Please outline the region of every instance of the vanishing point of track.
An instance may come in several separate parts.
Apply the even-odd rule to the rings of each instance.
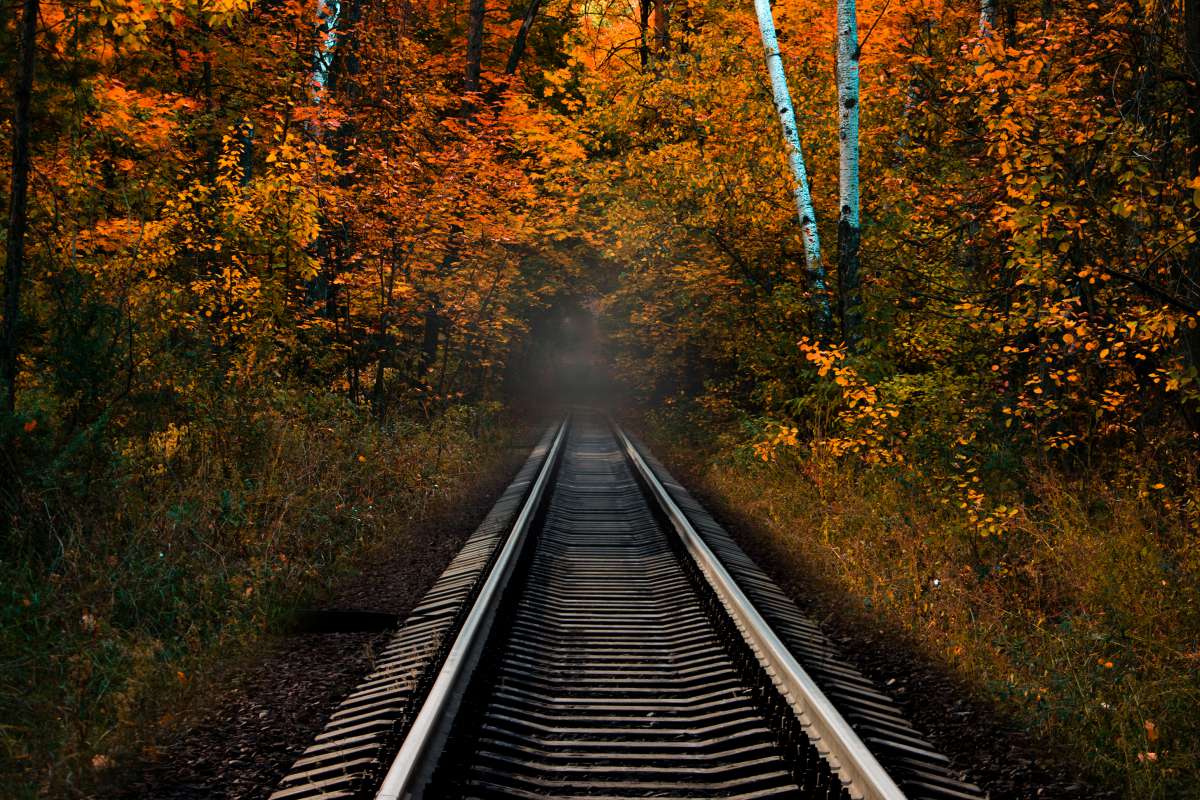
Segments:
[[[393,638],[371,674],[346,698],[276,791],[272,800],[323,798],[841,798],[958,800],[982,798],[904,719],[890,699],[843,661],[823,635],[665,470],[611,422],[585,411],[549,430],[495,508]]]

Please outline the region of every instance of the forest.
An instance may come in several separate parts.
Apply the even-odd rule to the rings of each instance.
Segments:
[[[602,0],[11,0],[0,29],[0,132],[5,143],[3,320],[0,347],[0,779],[15,797],[88,796],[130,758],[153,758],[155,738],[203,695],[208,665],[246,653],[286,614],[387,538],[422,549],[400,521],[460,502],[480,476],[507,469],[513,437],[561,386],[568,329],[595,318],[593,369],[612,377],[606,394],[707,498],[755,518],[762,551],[798,564],[845,617],[890,630],[1094,784],[1129,799],[1194,797],[1200,776],[1200,216],[1200,2],[1184,0]]]

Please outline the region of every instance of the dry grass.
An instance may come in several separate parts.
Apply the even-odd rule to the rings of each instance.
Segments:
[[[1036,734],[1058,740],[1085,772],[1131,799],[1200,797],[1200,607],[1200,540],[1159,492],[1145,491],[1145,471],[1130,467],[1128,480],[1070,482],[1045,470],[1029,469],[1027,500],[1009,499],[1020,511],[1001,536],[980,537],[954,503],[943,503],[935,490],[907,470],[857,467],[814,456],[771,465],[735,457],[727,442],[702,457],[680,447],[678,437],[660,428],[652,437],[664,454],[697,478],[700,491],[762,524],[755,545],[785,563],[802,564],[803,571],[857,605],[875,623],[906,634],[930,659],[962,677],[981,699],[995,703]]]
[[[467,410],[448,416],[433,426],[405,422],[384,427],[342,403],[300,397],[247,414],[234,424],[173,428],[151,437],[118,442],[119,456],[104,481],[93,481],[86,491],[56,491],[44,484],[27,486],[24,508],[38,510],[17,521],[26,547],[0,563],[0,753],[5,797],[59,796],[86,790],[99,774],[126,755],[151,746],[157,729],[172,724],[174,714],[204,691],[201,676],[220,663],[239,658],[256,639],[299,604],[320,594],[360,554],[384,543],[419,557],[426,545],[406,522],[451,499],[481,473],[507,459],[505,432],[494,428],[477,437],[480,420]]]

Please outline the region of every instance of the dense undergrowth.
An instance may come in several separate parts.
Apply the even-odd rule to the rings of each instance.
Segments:
[[[4,796],[62,795],[84,790],[130,753],[152,753],[155,738],[206,690],[219,666],[235,660],[301,603],[315,598],[371,547],[422,552],[413,520],[468,489],[501,458],[508,441],[493,409],[455,408],[435,422],[395,421],[384,423],[344,399],[281,391],[266,403],[220,409],[221,418],[168,428],[148,437],[95,438],[90,458],[80,451],[26,472],[20,491],[21,509],[0,567],[0,709]],[[35,425],[22,434],[35,444],[40,430]]]
[[[976,695],[1040,736],[1063,745],[1083,775],[1130,798],[1191,797],[1200,778],[1200,607],[1200,543],[1154,476],[1160,466],[1126,459],[1076,475],[1043,460],[1027,459],[1003,481],[980,481],[1011,510],[1003,531],[984,536],[959,502],[958,486],[939,481],[928,463],[868,464],[806,449],[786,448],[768,462],[753,450],[764,434],[751,423],[720,422],[707,413],[676,411],[653,415],[653,441],[697,480],[700,489],[762,525],[755,539],[777,562],[817,581],[849,614],[906,634],[930,661],[961,677]],[[1193,484],[1182,493],[1195,499],[1197,489]]]

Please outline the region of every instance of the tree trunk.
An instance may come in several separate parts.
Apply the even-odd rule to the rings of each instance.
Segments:
[[[1184,47],[1185,51],[1187,116],[1186,120],[1189,179],[1195,179],[1200,173],[1200,0],[1184,0]],[[1193,235],[1197,238],[1190,244],[1185,269],[1187,273],[1186,280],[1177,282],[1182,286],[1195,285],[1196,278],[1200,275],[1200,223],[1193,223]],[[1184,352],[1188,365],[1200,371],[1200,328],[1190,329],[1185,326],[1182,335]],[[1189,406],[1185,400],[1182,410],[1189,427],[1195,432],[1200,432],[1200,409]]]
[[[317,40],[314,55],[313,71],[312,75],[314,84],[318,90],[329,88],[332,78],[331,74],[337,46],[337,34],[342,26],[341,17],[342,8],[339,0],[319,0],[316,17],[316,28]]]
[[[981,39],[988,39],[992,36],[996,26],[998,11],[998,0],[981,0],[980,8],[979,27],[979,34]]]
[[[639,5],[639,51],[640,63],[643,68],[648,66],[650,55],[647,34],[649,25],[652,6],[652,0],[640,0]]]
[[[1200,0],[1184,0],[1184,25],[1186,68],[1187,119],[1189,178],[1195,178],[1200,171]]]
[[[503,93],[507,90],[512,78],[515,74],[526,49],[528,34],[535,20],[541,4],[541,0],[531,0],[515,38],[505,66],[503,80],[494,82],[485,94],[486,105],[493,106],[493,111],[498,113],[497,102]]]
[[[859,188],[859,51],[855,0],[837,0],[837,80],[839,111],[839,199],[838,253],[839,265],[839,299],[843,338],[853,351],[861,338],[862,314],[860,284],[859,244],[861,239]]]
[[[356,100],[361,93],[357,77],[361,71],[359,30],[362,24],[363,8],[363,0],[339,0],[339,11],[336,42],[332,56],[327,87],[330,94],[338,93],[352,101]],[[342,127],[351,127],[352,123],[348,119]]]
[[[377,418],[382,419],[386,419],[386,403],[385,362],[384,355],[381,351],[376,366],[376,370],[372,390],[372,405]]]
[[[20,27],[19,58],[14,95],[13,138],[9,215],[6,250],[3,337],[3,357],[0,366],[4,395],[4,409],[11,414],[16,408],[20,293],[24,269],[24,246],[28,220],[28,181],[30,169],[30,141],[31,127],[30,112],[36,48],[36,31],[40,0],[23,0]]]
[[[780,120],[787,150],[787,154],[794,181],[794,195],[804,243],[807,273],[818,328],[825,334],[832,333],[832,319],[825,271],[822,260],[816,216],[812,204],[810,190],[796,122],[774,24],[770,0],[755,0],[755,7],[764,48],[767,67],[772,85],[774,104]]]
[[[440,313],[440,300],[437,295],[432,295],[423,316],[423,330],[420,359],[418,365],[417,381],[423,384],[427,383],[428,374],[436,360],[439,335],[442,327],[442,321]]]
[[[313,81],[324,87],[324,96],[329,99],[342,98],[346,107],[352,107],[359,94],[357,81],[360,65],[358,56],[359,30],[363,4],[358,0],[322,0],[318,21],[320,40]],[[321,218],[316,248],[320,272],[308,283],[310,301],[322,303],[324,317],[337,321],[339,297],[337,282],[352,251],[351,224],[339,214],[336,221],[330,218],[326,200],[321,196]],[[350,145],[355,135],[355,120],[348,114],[328,138],[341,173],[337,180],[338,189],[348,189],[352,182]]]
[[[653,16],[655,43],[655,50],[660,57],[668,51],[670,38],[669,31],[669,12],[665,0],[654,0],[654,11]]]
[[[515,73],[526,46],[527,37],[539,9],[541,0],[530,0],[525,16],[515,38],[505,69],[505,74],[510,77]]]
[[[486,6],[486,0],[471,0],[470,5],[467,50],[467,64],[465,82],[465,92],[470,93],[480,92],[482,47],[483,40]]]

